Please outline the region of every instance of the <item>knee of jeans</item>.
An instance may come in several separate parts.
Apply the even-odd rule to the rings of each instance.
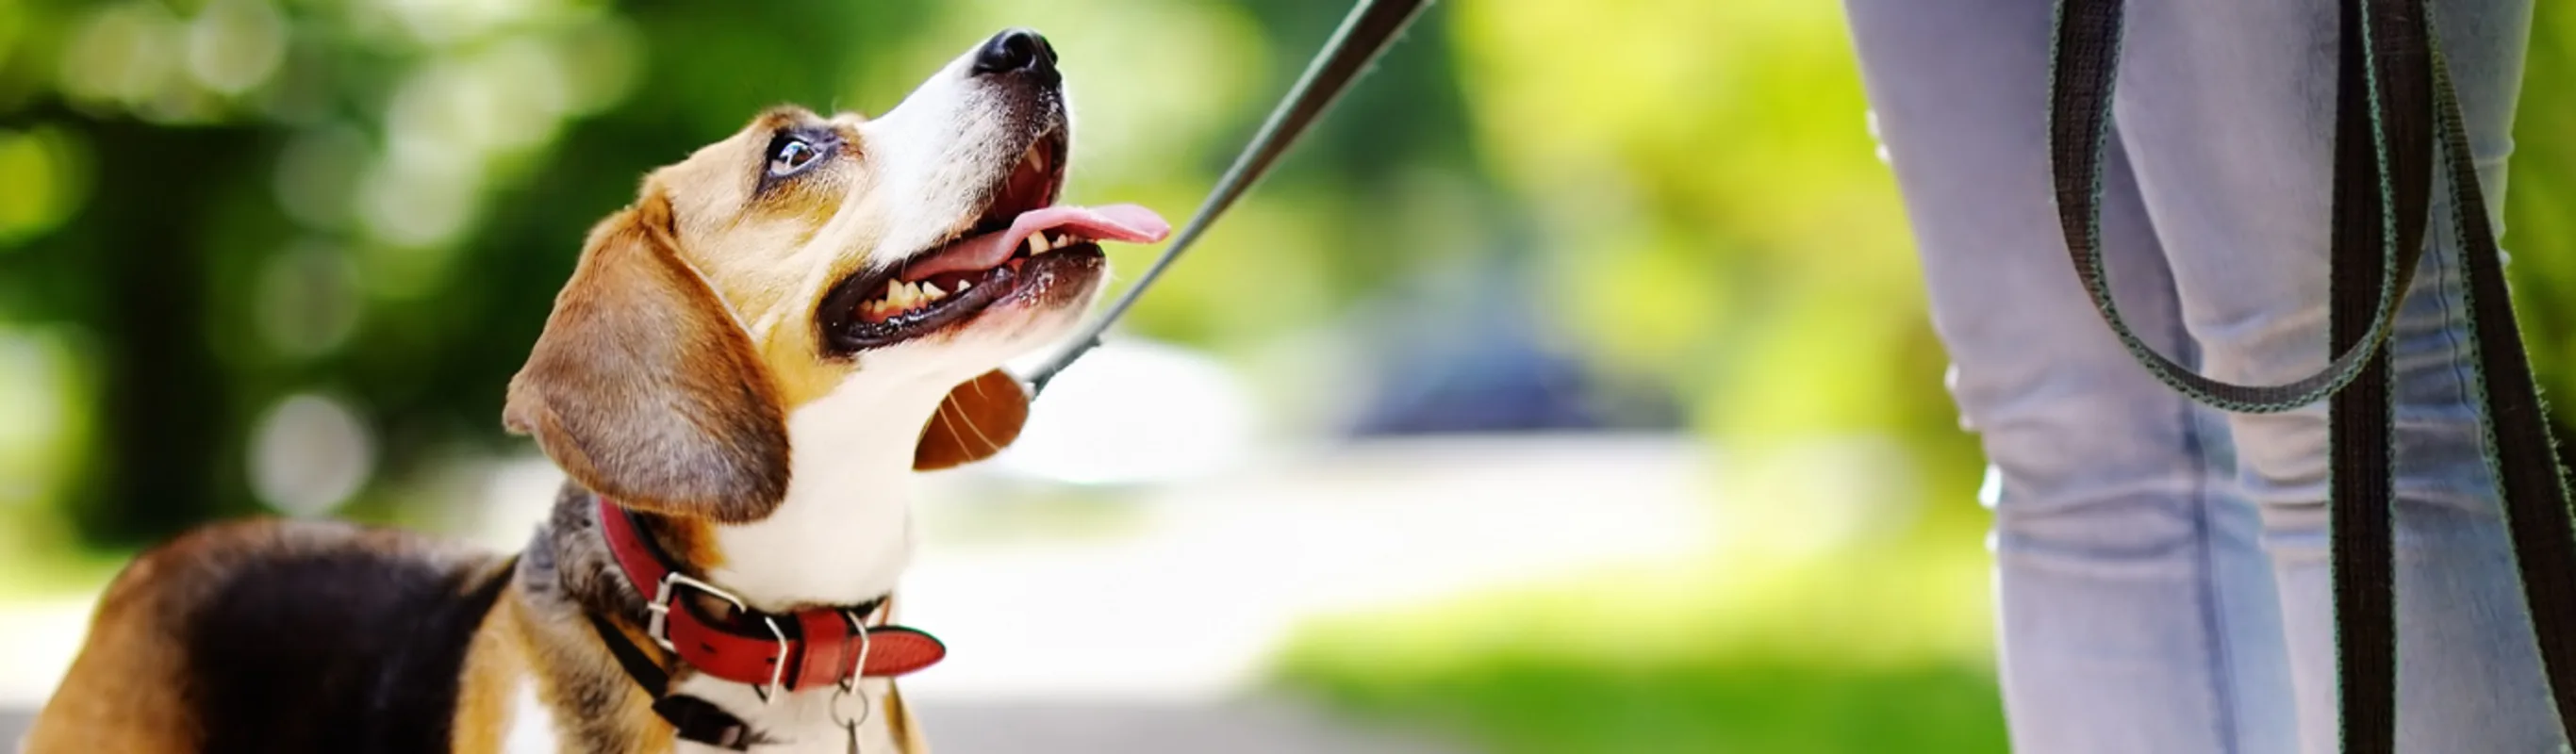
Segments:
[[[1992,464],[1982,502],[1994,510],[1997,546],[2008,548],[2027,543],[2053,548],[2103,548],[2109,550],[2155,550],[2187,539],[2194,524],[2193,502],[2204,483],[2201,433],[2187,404],[2151,381],[2122,392],[2107,389],[2106,381],[2056,379],[2021,385],[2010,391],[1962,392],[1962,402]]]
[[[1994,545],[2003,552],[2041,552],[2117,558],[2159,554],[2193,541],[2198,527],[2198,507],[2206,483],[2193,442],[2187,435],[2112,429],[2116,424],[2083,425],[2051,422],[1993,428],[1984,439],[1992,464],[1980,500],[1993,511]]]
[[[2231,421],[2240,466],[2234,484],[2261,510],[2266,529],[2279,534],[2323,528],[2330,496],[2331,469],[2325,407],[2321,405],[2281,414],[2232,416]],[[2500,515],[2491,472],[2482,451],[2482,425],[2474,410],[2465,406],[2400,406],[2392,432],[2396,446],[2391,468],[2362,470],[2366,473],[2391,475],[2397,505],[2449,508],[2480,515]]]
[[[1993,544],[2000,558],[2021,562],[2051,563],[2062,567],[2115,568],[2181,562],[2196,558],[2206,532],[2199,491],[2146,479],[2127,484],[2105,484],[2053,498],[2016,493],[2008,487],[1994,505]]]

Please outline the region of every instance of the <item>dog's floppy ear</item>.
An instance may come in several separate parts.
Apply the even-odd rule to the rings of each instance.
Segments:
[[[746,333],[700,276],[677,255],[668,200],[656,194],[596,226],[523,369],[509,383],[503,423],[514,433],[532,434],[543,450],[577,482],[626,506],[661,513],[740,523],[762,519],[780,502],[789,482],[789,449],[781,402]]]
[[[943,469],[982,460],[1000,452],[1018,437],[1028,416],[1029,398],[1017,380],[1001,370],[992,370],[951,390],[925,427],[916,448],[915,469],[925,471]]]

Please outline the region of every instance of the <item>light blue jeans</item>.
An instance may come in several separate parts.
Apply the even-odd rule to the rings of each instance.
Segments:
[[[2051,196],[2045,130],[2051,4],[2046,0],[1845,0],[1876,122],[1918,238],[1936,326],[1953,359],[1952,393],[1990,458],[2003,687],[2012,740],[2023,753],[2333,752],[2337,745],[2327,528],[2325,406],[2272,416],[2228,415],[2192,404],[2145,373],[2097,318],[2067,260]],[[2115,108],[2103,234],[2118,300],[2136,330],[2163,352],[2218,379],[2269,384],[2293,379],[2324,364],[2331,152],[2338,23],[2332,0],[2132,0]],[[2465,355],[2461,289],[2447,193],[2436,197],[2433,243],[2394,339],[2400,456],[2396,508],[2401,752],[2476,754],[2557,751],[2559,739],[2481,443]],[[2435,0],[2432,11],[2461,94],[2490,209],[2500,209],[2512,118],[2532,9],[2530,0]]]

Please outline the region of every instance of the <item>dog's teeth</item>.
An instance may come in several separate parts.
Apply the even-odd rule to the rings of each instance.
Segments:
[[[933,283],[925,281],[921,285],[924,294],[931,300],[937,300],[945,297],[949,294],[938,287]]]
[[[899,312],[911,309],[918,304],[922,294],[915,284],[903,281],[895,280],[889,281],[888,294],[883,298],[888,311]]]
[[[1044,238],[1045,234],[1041,231],[1030,235],[1026,240],[1027,253],[1031,255],[1041,254],[1047,249]]]
[[[962,293],[970,289],[972,284],[971,280],[959,280],[956,293]]]

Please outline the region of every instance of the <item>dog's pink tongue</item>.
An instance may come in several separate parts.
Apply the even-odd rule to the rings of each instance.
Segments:
[[[940,273],[991,269],[1008,261],[1012,255],[1032,235],[1043,230],[1095,240],[1149,244],[1164,239],[1171,230],[1168,222],[1152,211],[1134,203],[1094,207],[1054,206],[1026,212],[1016,217],[1010,229],[962,239],[905,267],[896,277],[906,281],[917,281]]]
[[[1067,229],[1074,235],[1091,239],[1136,243],[1150,243],[1162,240],[1172,230],[1167,222],[1153,211],[1136,204],[1116,204],[1092,208],[1068,206],[1055,206],[1024,213],[1016,218],[1009,232],[1024,238],[1035,231]]]

